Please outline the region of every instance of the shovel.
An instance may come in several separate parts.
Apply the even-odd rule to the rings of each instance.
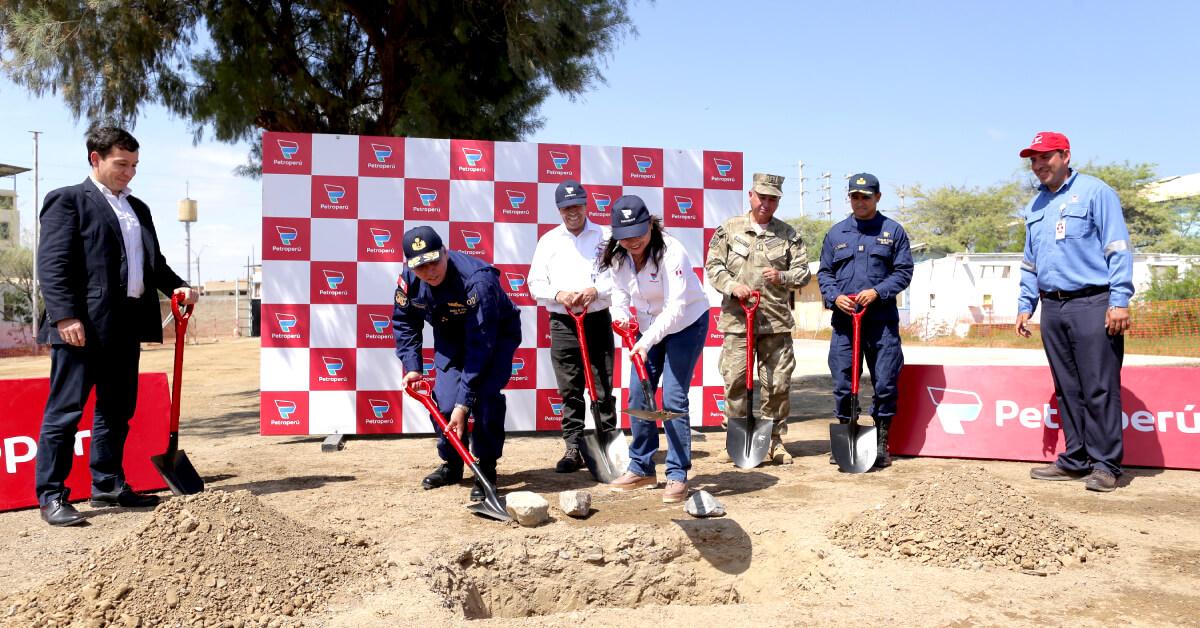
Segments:
[[[152,456],[150,460],[175,495],[191,495],[204,491],[204,483],[191,463],[184,451],[178,448],[178,437],[180,413],[182,368],[185,336],[187,325],[194,308],[194,304],[185,304],[181,310],[180,304],[184,297],[180,294],[173,294],[171,301],[172,312],[175,323],[175,346],[170,423],[167,450],[161,455]]]
[[[619,321],[613,321],[613,329],[622,339],[624,347],[631,352],[633,364],[640,381],[646,404],[650,409],[639,409],[627,408],[623,410],[626,414],[648,421],[663,421],[684,416],[683,414],[658,409],[646,367],[644,361],[640,355],[632,351],[636,341],[636,337],[640,330],[639,325],[635,319],[623,324]]]
[[[875,426],[858,426],[859,410],[860,348],[861,320],[867,309],[856,306],[856,310],[852,315],[853,330],[852,343],[852,360],[851,409],[849,423],[830,425],[830,433],[831,449],[836,463],[843,472],[852,473],[864,473],[872,467],[876,459],[878,451]],[[858,294],[850,294],[849,298],[854,299]]]
[[[591,411],[595,424],[595,431],[585,431],[583,438],[583,453],[586,466],[597,481],[608,484],[620,477],[627,468],[629,461],[628,443],[623,432],[618,425],[611,428],[603,425],[600,416],[599,402],[593,377],[584,324],[586,310],[577,314],[572,310],[568,310],[575,322],[580,347],[586,386],[589,394]]]
[[[751,292],[749,297],[741,301],[741,305],[746,315],[746,392],[747,414],[745,418],[728,417],[726,445],[727,452],[737,467],[746,469],[755,467],[763,462],[769,450],[773,427],[773,422],[765,420],[755,420],[753,413],[754,329],[755,314],[761,300],[760,292],[756,290]]]
[[[467,509],[475,513],[504,522],[512,521],[491,482],[486,478],[478,466],[477,461],[467,450],[462,443],[457,433],[449,429],[445,418],[432,398],[432,394],[428,381],[418,380],[406,386],[405,392],[411,397],[424,405],[458,454],[473,472],[475,480],[483,489],[485,496],[482,502],[468,505]]]

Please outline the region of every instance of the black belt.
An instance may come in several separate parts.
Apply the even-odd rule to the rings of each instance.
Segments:
[[[1061,301],[1091,296],[1104,293],[1109,291],[1109,286],[1087,286],[1077,290],[1064,290],[1042,291],[1040,293],[1042,299],[1049,299]]]

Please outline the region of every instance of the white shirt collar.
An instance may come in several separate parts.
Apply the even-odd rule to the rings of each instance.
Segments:
[[[131,188],[127,186],[118,194],[114,193],[106,186],[101,183],[93,176],[89,174],[89,180],[104,194],[108,196],[112,196],[118,199],[123,199],[131,195]]]

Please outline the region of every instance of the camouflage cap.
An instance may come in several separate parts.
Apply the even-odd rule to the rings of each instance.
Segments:
[[[752,190],[758,194],[778,197],[782,197],[782,185],[784,181],[784,176],[762,173],[754,173],[752,180],[753,182]]]

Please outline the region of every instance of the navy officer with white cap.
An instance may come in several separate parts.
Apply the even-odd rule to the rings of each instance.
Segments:
[[[495,486],[497,461],[501,457],[505,435],[506,401],[502,391],[511,377],[513,356],[521,341],[520,312],[501,287],[497,268],[460,252],[447,250],[438,234],[429,226],[418,226],[407,231],[402,241],[407,264],[398,278],[392,322],[397,355],[405,367],[404,386],[422,378],[422,329],[427,321],[433,328],[436,376],[433,397],[449,425],[472,450],[484,475]],[[439,437],[437,448],[443,464],[422,480],[426,490],[457,483],[462,479],[464,463],[435,424]],[[471,493],[471,500],[481,501],[484,493],[477,482]],[[468,416],[475,419],[473,432],[466,432]]]

